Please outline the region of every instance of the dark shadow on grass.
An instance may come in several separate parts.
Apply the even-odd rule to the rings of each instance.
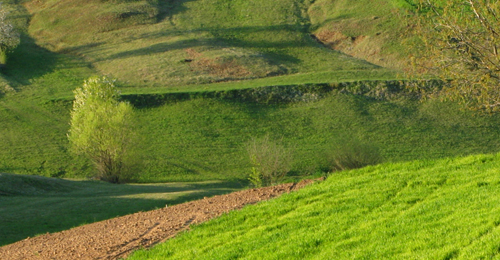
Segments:
[[[105,184],[95,186],[96,193],[83,193],[79,190],[57,196],[19,196],[1,197],[0,206],[6,210],[0,211],[0,234],[0,246],[12,243],[30,237],[49,232],[58,232],[82,225],[143,211],[151,210],[195,200],[231,192],[243,188],[242,184],[235,182],[222,182],[218,183],[198,183],[188,184],[183,187],[162,187],[158,185],[118,185]],[[165,193],[187,192],[194,191],[167,199],[157,199],[133,198],[138,194],[158,194],[158,198]],[[28,203],[29,207],[23,210],[17,204]]]
[[[34,39],[26,35],[21,35],[21,43],[10,56],[6,68],[2,71],[8,80],[16,82],[21,85],[30,85],[33,79],[41,77],[46,74],[54,71],[56,67],[61,68],[89,67],[90,65],[82,60],[72,56],[52,52],[36,44]]]
[[[161,0],[157,2],[157,7],[159,11],[157,18],[159,22],[163,21],[167,19],[171,19],[172,16],[179,13],[185,12],[188,9],[183,5],[187,2],[194,1],[196,0]]]
[[[3,71],[4,75],[8,78],[16,81],[23,85],[30,85],[30,80],[41,76],[52,71],[57,62],[56,54],[53,53],[37,45],[33,39],[25,35],[21,35],[21,43],[9,57],[8,63],[7,67]]]
[[[106,42],[95,42],[97,43],[93,43],[82,45],[65,48],[60,52],[64,53],[68,53],[69,54],[74,53],[78,53],[84,51],[88,49],[92,49],[93,48],[102,46]]]
[[[318,44],[304,34],[300,41],[290,41],[278,42],[271,40],[265,40],[249,41],[239,39],[238,35],[261,32],[269,32],[269,36],[272,40],[273,32],[286,31],[294,33],[301,31],[296,25],[277,25],[275,26],[258,26],[227,28],[211,28],[192,30],[189,33],[198,33],[209,32],[215,37],[209,41],[201,41],[194,39],[178,41],[173,43],[161,43],[146,47],[119,53],[108,57],[107,59],[118,59],[155,54],[173,50],[192,48],[209,44],[228,48],[232,47],[259,48],[264,49],[272,47],[273,51],[264,51],[263,54],[271,56],[280,60],[285,60],[289,62],[296,63],[300,62],[300,60],[285,53],[275,50],[290,47],[300,47]],[[143,37],[156,37],[153,35],[146,35]],[[161,36],[168,35],[168,33],[163,32]]]

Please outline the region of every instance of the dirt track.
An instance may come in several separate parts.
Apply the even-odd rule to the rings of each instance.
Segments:
[[[276,197],[284,193],[299,189],[314,181],[312,180],[308,180],[295,184],[285,184],[257,189],[251,189],[213,197],[146,212],[142,212],[103,221],[52,234],[48,234],[26,239],[0,248],[0,259],[117,259],[125,257],[136,248],[146,248],[175,236],[178,232],[189,229],[190,225],[200,223],[211,219],[233,210],[242,208],[243,206]]]

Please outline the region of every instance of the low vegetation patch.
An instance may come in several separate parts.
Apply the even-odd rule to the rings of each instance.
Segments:
[[[382,163],[384,159],[383,159],[378,148],[368,143],[364,143],[354,140],[344,139],[338,144],[333,146],[331,151],[327,154],[327,159],[329,163],[329,170],[333,172],[334,171],[338,171],[356,169],[365,167],[371,165],[376,165]]]
[[[291,168],[293,157],[293,153],[277,141],[270,139],[269,134],[261,138],[254,138],[248,143],[247,148],[252,167],[248,178],[253,185],[257,187],[264,186],[275,185],[282,181]]]

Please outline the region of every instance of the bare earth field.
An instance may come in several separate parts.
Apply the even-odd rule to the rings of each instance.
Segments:
[[[273,198],[285,193],[299,189],[314,181],[312,180],[305,180],[295,184],[286,184],[256,189],[251,189],[218,196],[167,207],[152,211],[142,212],[98,222],[56,233],[48,234],[26,239],[0,248],[0,259],[117,259],[125,257],[134,250],[140,248],[147,248],[173,237],[180,232],[189,229],[190,225],[200,223],[219,216],[232,210],[240,209],[246,205]]]

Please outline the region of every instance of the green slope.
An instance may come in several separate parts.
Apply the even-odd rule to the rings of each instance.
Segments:
[[[237,98],[215,98],[201,97],[184,100],[175,98],[165,104],[156,106],[152,103],[137,110],[139,125],[138,131],[141,141],[138,152],[143,156],[144,164],[138,178],[142,182],[177,181],[195,181],[217,179],[245,179],[250,170],[246,144],[254,137],[261,137],[269,133],[273,139],[281,139],[283,143],[294,154],[293,174],[299,176],[317,173],[328,169],[328,155],[344,144],[355,140],[379,148],[386,161],[401,161],[425,158],[436,158],[500,151],[499,127],[500,115],[476,115],[470,112],[459,111],[456,105],[431,101],[411,101],[400,99],[382,101],[366,96],[359,96],[332,92],[321,99],[305,102],[297,102],[276,104],[241,100]],[[60,100],[56,102],[0,100],[0,117],[5,127],[0,128],[0,145],[5,148],[0,150],[0,171],[18,173],[66,177],[87,177],[93,168],[87,161],[73,158],[68,152],[67,134],[71,101]],[[166,98],[161,95],[148,96],[152,100]]]
[[[471,113],[457,111],[457,106],[435,102],[401,101],[378,101],[362,96],[355,96],[340,94],[331,94],[324,99],[313,102],[302,102],[285,105],[268,104],[211,99],[198,99],[176,103],[139,111],[142,124],[141,133],[149,136],[144,141],[144,154],[148,155],[143,176],[145,182],[149,179],[182,180],[204,178],[243,178],[250,172],[248,155],[245,147],[252,137],[261,137],[269,133],[273,139],[280,139],[287,148],[293,151],[294,159],[293,172],[297,175],[313,174],[328,168],[327,157],[339,147],[351,141],[357,141],[370,144],[380,149],[383,157],[388,161],[402,161],[420,158],[433,158],[499,151],[500,145],[498,127],[500,116],[496,115],[475,116]]]
[[[383,80],[398,77],[396,72],[327,48],[310,37],[334,29],[345,36],[356,38],[359,46],[344,45],[354,51],[363,46],[380,47],[379,54],[387,57],[387,61],[396,61],[401,54],[397,40],[402,29],[401,16],[407,6],[404,1],[301,1],[289,0],[271,1],[242,1],[212,0],[188,1],[89,1],[46,0],[42,1],[8,1],[16,26],[24,32],[21,46],[10,56],[8,65],[0,76],[0,171],[63,177],[87,177],[93,169],[87,161],[73,158],[68,152],[67,134],[72,91],[93,73],[117,76],[121,90],[128,95],[154,94],[154,98],[163,99],[165,93],[187,93],[202,96],[209,91],[223,91],[271,86],[372,79]],[[270,133],[294,151],[296,158],[293,169],[294,175],[317,173],[325,169],[325,155],[347,139],[356,139],[379,147],[387,161],[442,157],[499,151],[498,115],[480,116],[454,111],[454,106],[429,102],[381,101],[372,98],[333,94],[322,100],[282,104],[267,104],[220,98],[172,99],[164,104],[139,107],[140,133],[143,139],[138,153],[144,155],[144,165],[139,182],[222,179],[244,179],[248,171],[248,158],[244,146],[249,139]]]
[[[11,12],[10,18],[22,33],[21,45],[9,56],[8,65],[0,74],[0,147],[0,171],[51,176],[86,177],[92,169],[87,162],[73,159],[67,152],[68,112],[71,104],[64,101],[72,98],[72,90],[81,85],[84,79],[96,74],[115,76],[124,93],[133,94],[239,89],[273,85],[349,81],[364,79],[393,79],[395,72],[326,48],[311,37],[312,25],[309,10],[312,3],[292,0],[268,1],[217,1],[213,0],[193,1],[97,1],[44,0],[40,1],[5,1],[5,5]],[[184,174],[193,170],[199,162],[216,166],[195,176],[175,177],[171,180],[187,179],[240,178],[244,175],[241,170],[246,167],[242,148],[248,136],[262,133],[252,129],[266,122],[251,122],[251,129],[233,130],[216,129],[223,132],[221,140],[206,139],[189,154],[197,163],[180,162],[180,149],[172,151],[171,147],[185,146],[184,141],[196,139],[197,132],[179,137],[183,127],[207,128],[200,117],[190,126],[174,124],[170,132],[176,132],[175,138],[165,137],[162,126],[170,124],[165,121],[165,109],[149,108],[138,111],[145,119],[141,132],[147,144],[154,144],[155,150],[147,150],[146,171],[153,170],[141,181],[168,180],[163,176],[169,172]],[[223,148],[221,154],[211,157],[201,150],[220,144]],[[238,159],[235,167],[221,168],[235,152]],[[242,131],[249,131],[238,144],[226,146],[227,142],[234,143]],[[174,109],[172,116],[184,116]],[[172,164],[180,165],[188,170],[180,170]],[[227,106],[223,110],[230,114],[231,107]],[[242,119],[247,115],[234,115]]]
[[[338,3],[334,1],[314,2],[293,0],[265,1],[234,1],[222,0],[180,1],[137,0],[133,1],[97,1],[44,0],[23,2],[24,10],[31,18],[26,30],[38,45],[58,54],[64,53],[79,57],[99,73],[115,77],[124,85],[132,88],[153,87],[169,88],[183,86],[182,90],[189,89],[188,85],[224,81],[245,80],[275,76],[308,73],[310,81],[315,79],[314,73],[335,72],[326,81],[339,81],[339,72],[359,71],[355,79],[368,79],[373,71],[390,72],[385,69],[365,61],[369,55],[353,57],[327,48],[311,37],[312,31],[331,26],[327,22],[340,20],[352,24],[353,18],[360,27],[359,32],[365,34],[378,34],[372,29],[361,29],[364,22],[384,31],[383,37],[371,46],[399,41],[396,28],[403,27],[397,22],[401,20],[396,14],[404,10],[390,0],[373,3],[369,1],[359,1],[354,4]],[[373,16],[384,17],[379,21],[369,21]],[[368,8],[367,6],[376,7],[381,5],[387,8]],[[352,13],[358,6],[361,11]],[[392,72],[391,78],[397,73]]]
[[[317,0],[311,2],[307,12],[311,25],[310,29],[317,39],[321,41],[324,45],[347,54],[387,68],[402,69],[406,66],[405,61],[409,54],[407,48],[402,44],[407,28],[407,22],[405,18],[407,11],[413,8],[406,0],[360,0],[356,1],[342,0]]]
[[[499,259],[500,224],[500,178],[498,174],[500,159],[498,154],[445,159],[434,161],[419,161],[397,164],[388,164],[330,175],[326,181],[274,200],[247,207],[191,229],[192,230],[152,249],[138,252],[128,259],[321,259]]]

